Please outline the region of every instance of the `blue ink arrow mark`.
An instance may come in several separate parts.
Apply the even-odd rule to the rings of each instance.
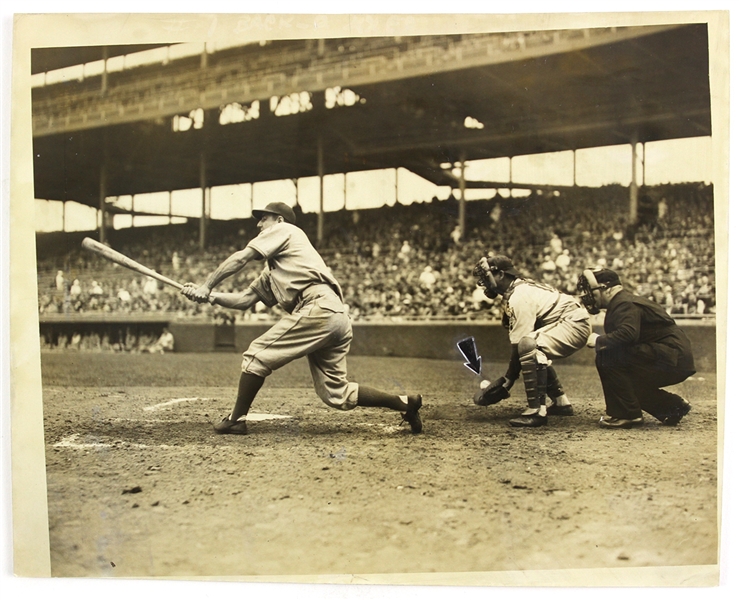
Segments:
[[[469,337],[457,343],[458,348],[465,358],[466,361],[465,366],[478,375],[481,373],[481,359],[477,352],[475,344],[474,337]]]

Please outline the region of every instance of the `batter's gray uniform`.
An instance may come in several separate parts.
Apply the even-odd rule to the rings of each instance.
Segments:
[[[357,406],[358,384],[347,381],[346,359],[352,339],[352,327],[344,304],[341,288],[321,257],[300,228],[283,221],[263,231],[247,245],[264,257],[267,262],[265,270],[249,287],[266,306],[278,305],[288,313],[270,329],[252,342],[243,356],[242,371],[266,378],[275,370],[296,359],[307,355],[316,393],[328,405],[336,409],[349,410]]]

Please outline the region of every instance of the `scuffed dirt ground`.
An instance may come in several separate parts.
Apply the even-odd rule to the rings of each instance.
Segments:
[[[547,428],[515,430],[506,423],[524,406],[522,383],[516,385],[512,398],[492,407],[475,407],[470,400],[478,380],[459,363],[418,359],[350,358],[350,378],[391,391],[424,392],[424,434],[412,436],[395,412],[360,408],[344,413],[327,408],[314,395],[305,361],[289,365],[269,378],[252,409],[253,414],[289,417],[249,422],[249,436],[215,436],[209,426],[230,410],[238,376],[239,356],[227,354],[157,356],[48,353],[42,356],[52,575],[57,576],[169,577],[339,574],[418,573],[474,572],[615,567],[709,565],[717,563],[717,410],[715,373],[700,373],[675,389],[693,403],[694,409],[677,428],[666,428],[647,415],[644,429],[607,432],[596,427],[604,405],[594,368],[561,364],[558,371],[577,412],[574,417],[550,417]],[[491,376],[505,366],[492,365]]]

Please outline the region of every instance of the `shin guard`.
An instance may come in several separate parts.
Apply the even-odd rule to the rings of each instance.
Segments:
[[[539,362],[537,354],[538,354],[535,342],[532,338],[524,337],[519,344],[519,355],[521,366],[521,371],[526,393],[528,408],[538,410],[539,407],[546,404],[547,378],[547,365]]]

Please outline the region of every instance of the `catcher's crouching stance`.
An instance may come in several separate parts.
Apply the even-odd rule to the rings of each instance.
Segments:
[[[517,427],[537,427],[547,424],[547,415],[569,416],[573,414],[573,409],[551,364],[551,360],[568,356],[585,346],[591,331],[589,313],[575,297],[562,293],[551,287],[522,277],[508,257],[496,256],[481,259],[473,270],[479,285],[484,287],[486,295],[491,298],[502,295],[505,319],[508,323],[511,354],[508,370],[504,376],[477,392],[473,401],[480,406],[494,404],[510,396],[509,390],[519,375],[523,375],[528,407],[520,416],[509,421],[511,425]],[[554,403],[546,407],[547,395]]]
[[[268,331],[253,341],[244,355],[236,402],[230,415],[214,426],[219,434],[247,434],[245,418],[266,377],[275,370],[304,355],[308,359],[316,393],[328,406],[341,410],[350,410],[358,406],[387,408],[401,412],[403,420],[409,423],[412,433],[421,433],[423,426],[418,412],[422,405],[422,395],[394,395],[348,381],[346,360],[352,338],[352,327],[343,302],[341,288],[303,231],[296,226],[294,211],[285,203],[273,202],[260,211],[252,211],[258,221],[259,235],[250,241],[244,249],[231,255],[199,286],[185,284],[182,294],[189,299],[198,302],[209,302],[229,308],[247,310],[260,301],[269,306],[279,305],[288,313]],[[245,292],[237,293],[212,293],[212,288],[229,276],[241,270],[249,261],[266,259],[267,267]]]

